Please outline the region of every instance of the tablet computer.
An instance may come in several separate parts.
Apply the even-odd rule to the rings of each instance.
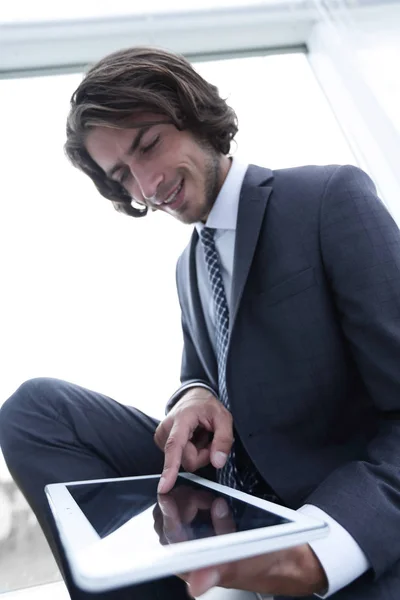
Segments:
[[[174,487],[169,493],[158,495],[157,490],[160,475],[52,484],[45,489],[76,585],[89,592],[103,591],[185,572],[216,564],[237,560],[298,545],[326,535],[328,531],[327,525],[292,510],[226,487],[189,473],[180,473]]]

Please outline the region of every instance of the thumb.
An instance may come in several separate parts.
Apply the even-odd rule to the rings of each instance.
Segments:
[[[225,464],[232,447],[233,441],[233,434],[231,420],[229,419],[221,419],[216,425],[213,440],[211,446],[210,456],[211,462],[215,468],[219,469],[223,467]]]
[[[191,572],[187,580],[190,595],[196,598],[200,596],[206,592],[210,589],[218,585],[220,581],[220,573],[215,567],[211,567]]]

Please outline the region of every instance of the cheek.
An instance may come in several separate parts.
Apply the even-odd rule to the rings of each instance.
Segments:
[[[125,185],[125,188],[128,193],[132,198],[134,201],[143,203],[143,196],[139,185],[135,182],[130,182]]]

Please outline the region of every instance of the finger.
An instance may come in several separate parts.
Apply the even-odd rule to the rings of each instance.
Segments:
[[[158,501],[163,517],[163,531],[166,538],[169,543],[175,543],[185,541],[187,541],[188,537],[184,529],[177,506],[173,499],[169,496],[163,495],[158,496]]]
[[[175,488],[170,492],[169,496],[172,495],[177,506],[179,511],[179,515],[183,524],[187,525],[191,523],[197,515],[199,508],[197,505],[196,498],[191,488],[183,484]]]
[[[208,465],[210,461],[210,448],[199,448],[194,445],[190,440],[186,445],[183,451],[182,458],[182,465],[185,470],[189,472],[194,472],[203,467]]]
[[[199,511],[206,511],[210,512],[212,504],[212,497],[205,495],[196,493],[191,496],[188,500],[186,504],[181,511],[182,517],[183,522],[190,523],[194,520],[197,515]]]
[[[185,524],[190,524],[196,517],[199,510],[199,508],[196,503],[190,502],[188,502],[186,506],[184,508],[182,512],[182,522]]]
[[[236,531],[236,525],[233,517],[232,512],[227,502],[222,498],[217,498],[213,503],[211,510],[211,516],[213,525],[216,535],[222,535],[232,533]]]
[[[160,520],[156,520],[154,523],[153,528],[158,537],[162,537],[161,536],[163,532],[163,522]]]
[[[198,427],[195,431],[192,437],[192,443],[199,449],[210,447],[213,436],[212,432],[208,430],[203,427]]]
[[[152,514],[153,518],[156,522],[156,520],[162,518],[162,513],[160,507],[158,503],[156,503],[153,509]]]
[[[220,581],[220,573],[218,567],[212,567],[208,568],[202,569],[195,571],[190,572],[185,579],[188,585],[188,589],[190,594],[194,597],[200,596],[206,592],[210,589],[218,585]]]
[[[172,496],[177,505],[179,512],[179,514],[183,524],[190,524],[195,518],[199,510],[210,510],[215,497],[214,495],[207,490],[195,490],[192,488],[183,484],[178,487],[176,487],[170,492],[169,496]]]
[[[219,469],[224,466],[231,450],[234,439],[233,437],[232,418],[229,412],[224,409],[214,416],[214,434],[211,446],[211,462],[215,468]]]
[[[169,545],[169,543],[166,539],[164,533],[163,526],[164,524],[163,519],[163,515],[160,508],[157,503],[153,511],[154,525],[153,527],[155,532],[158,536],[160,544],[163,545]]]
[[[194,424],[190,420],[176,419],[174,422],[164,446],[164,454],[165,454],[163,471],[160,480],[158,488],[158,493],[166,493],[170,491],[175,483],[182,461],[182,455],[185,447],[194,429],[197,425],[197,417]]]
[[[157,446],[162,450],[164,450],[164,447],[170,433],[171,429],[173,425],[173,421],[172,417],[167,417],[161,422],[160,422],[154,433],[154,440]]]
[[[206,493],[204,494],[200,491],[192,495],[192,496],[183,510],[182,515],[184,522],[192,522],[196,516],[199,510],[206,510],[210,512],[214,497],[212,495]]]

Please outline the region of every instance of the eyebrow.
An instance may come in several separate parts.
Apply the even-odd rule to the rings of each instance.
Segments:
[[[137,135],[136,135],[126,153],[130,157],[137,149],[144,134],[150,129],[154,126],[162,124],[169,124],[172,122],[169,120],[159,120],[161,121],[144,122],[137,126],[139,130]],[[111,179],[114,173],[119,169],[125,165],[119,161],[112,167],[106,171],[106,176]]]

